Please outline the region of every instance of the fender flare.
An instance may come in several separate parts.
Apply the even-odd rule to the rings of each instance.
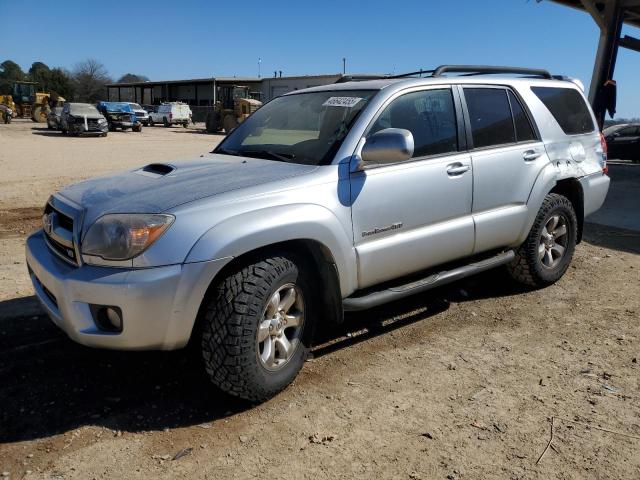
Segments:
[[[515,243],[518,246],[525,241],[533,225],[544,200],[546,196],[557,184],[557,172],[552,162],[548,163],[540,172],[534,184],[527,200],[527,208],[528,212],[524,227]]]
[[[293,204],[256,210],[228,218],[212,227],[199,238],[188,254],[185,263],[202,262],[224,258],[236,257],[263,247],[291,240],[311,240],[320,243],[332,254],[338,273],[341,293],[345,296],[353,292],[357,285],[356,265],[357,261],[351,233],[347,231],[335,215],[325,207],[313,204]]]

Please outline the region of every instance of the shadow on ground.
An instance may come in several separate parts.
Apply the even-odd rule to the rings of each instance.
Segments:
[[[601,225],[593,223],[585,223],[583,236],[583,240],[593,245],[607,248],[627,253],[640,254],[640,231],[632,230],[605,225]]]
[[[2,314],[20,307],[33,305],[33,298],[0,302],[0,406],[0,443],[47,437],[87,425],[103,426],[111,429],[135,432],[193,425],[216,420],[250,408],[251,404],[230,397],[214,389],[204,374],[196,354],[187,350],[172,352],[119,352],[86,348],[72,342],[40,312],[36,315],[11,317]],[[312,355],[317,358],[388,333],[419,321],[426,321],[447,309],[450,301],[457,302],[487,297],[518,294],[521,290],[506,281],[499,271],[491,273],[367,312],[348,315],[345,323],[339,327],[327,328],[318,333]]]

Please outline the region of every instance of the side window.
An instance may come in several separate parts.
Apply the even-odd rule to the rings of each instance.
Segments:
[[[627,127],[622,129],[618,132],[620,137],[629,137],[638,135],[638,128],[636,127]]]
[[[536,139],[533,129],[523,108],[513,92],[509,91],[508,95],[511,106],[515,128],[516,134],[516,140],[519,142],[531,141]]]
[[[588,108],[583,98],[576,90],[571,88],[551,87],[531,87],[531,89],[547,108],[561,127],[565,134],[569,135],[590,133],[595,130],[594,124]]]
[[[501,88],[465,88],[464,91],[470,119],[474,147],[479,148],[507,144],[515,142],[515,131],[506,90]]]
[[[415,147],[413,158],[454,152],[458,150],[457,124],[453,97],[450,89],[437,89],[410,93],[403,95],[392,101],[378,117],[369,133],[372,134],[385,128],[400,128],[408,130],[413,134]]]

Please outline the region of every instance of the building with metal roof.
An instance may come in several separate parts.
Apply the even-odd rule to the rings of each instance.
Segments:
[[[587,12],[593,19],[600,30],[599,42],[592,77],[589,94],[589,98],[601,128],[604,122],[605,113],[610,103],[606,97],[610,95],[611,89],[606,88],[614,85],[615,92],[614,73],[619,47],[640,52],[640,39],[635,38],[628,35],[621,37],[622,26],[626,24],[635,27],[640,27],[640,0],[550,0],[558,4]]]

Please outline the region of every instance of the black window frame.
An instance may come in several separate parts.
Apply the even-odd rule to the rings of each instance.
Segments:
[[[465,119],[466,140],[469,152],[496,149],[519,145],[523,145],[541,142],[540,132],[532,114],[526,103],[515,89],[508,85],[492,84],[462,84],[458,86]],[[473,134],[471,126],[471,120],[465,93],[465,88],[470,89],[495,89],[504,90],[507,101],[509,105],[513,128],[515,141],[507,143],[479,147],[475,147],[473,140]],[[519,103],[532,130],[534,138],[529,140],[518,141],[516,125],[510,98],[508,94],[510,91]]]
[[[457,150],[449,152],[415,157],[399,162],[381,164],[373,163],[365,165],[365,169],[376,168],[382,168],[388,166],[435,159],[453,155],[458,155],[468,151],[467,139],[465,123],[465,115],[463,111],[462,99],[460,97],[460,93],[454,84],[434,84],[432,85],[423,85],[416,87],[409,87],[394,94],[381,105],[364,130],[363,137],[366,138],[382,113],[396,100],[405,95],[414,93],[431,91],[436,90],[448,90],[451,94],[453,102],[457,137]]]

